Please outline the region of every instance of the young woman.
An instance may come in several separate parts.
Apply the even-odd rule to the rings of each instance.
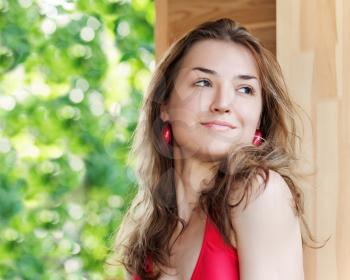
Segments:
[[[117,233],[117,252],[131,279],[164,279],[277,280],[300,280],[304,278],[303,273],[302,239],[299,221],[303,221],[303,206],[300,189],[296,185],[294,168],[296,160],[295,107],[288,95],[280,68],[274,57],[246,29],[230,19],[221,19],[216,21],[203,23],[173,44],[157,67],[145,98],[134,140],[133,153],[137,168],[139,190]]]

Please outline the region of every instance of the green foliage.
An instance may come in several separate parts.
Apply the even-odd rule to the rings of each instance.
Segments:
[[[113,235],[137,189],[136,180],[130,165],[127,160],[133,131],[136,125],[140,104],[154,65],[154,47],[153,43],[154,5],[152,0],[119,1],[115,0],[60,0],[54,1],[36,0],[0,0],[0,279],[123,279],[123,269],[105,264],[113,244]]]

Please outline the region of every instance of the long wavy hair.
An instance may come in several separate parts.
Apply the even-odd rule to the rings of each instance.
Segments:
[[[178,216],[175,187],[173,150],[171,145],[166,144],[161,134],[164,123],[160,118],[160,106],[168,101],[183,59],[195,43],[205,40],[218,40],[236,43],[248,49],[256,60],[262,91],[263,106],[260,125],[264,140],[263,145],[257,146],[245,144],[234,147],[224,160],[220,161],[216,167],[214,176],[210,182],[211,187],[201,192],[199,200],[200,207],[214,221],[226,242],[230,242],[230,236],[236,233],[230,218],[238,205],[244,201],[246,206],[252,193],[253,180],[257,176],[262,176],[265,187],[268,179],[269,170],[274,170],[284,178],[294,198],[294,210],[311,240],[315,241],[304,218],[303,194],[297,182],[301,174],[296,168],[298,162],[296,151],[301,138],[296,133],[296,119],[298,106],[292,101],[287,91],[281,69],[274,56],[265,48],[259,40],[236,22],[230,19],[225,18],[214,21],[205,22],[183,36],[170,47],[157,66],[144,98],[138,124],[134,136],[131,157],[136,166],[136,175],[138,182],[138,191],[125,216],[117,233],[115,250],[118,262],[122,264],[129,273],[138,275],[143,279],[158,279],[163,272],[159,265],[170,267],[169,259],[172,246],[169,242],[179,221],[183,227],[180,236],[186,223]],[[146,262],[149,257],[153,261],[153,273],[150,273]],[[238,197],[237,203],[232,203],[232,197]],[[303,235],[303,246],[307,243]]]

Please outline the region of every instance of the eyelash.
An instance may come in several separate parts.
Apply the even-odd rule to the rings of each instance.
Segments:
[[[208,82],[210,85],[211,87],[211,82],[209,80],[203,79],[198,80],[195,84],[196,85],[201,82]]]
[[[202,79],[198,80],[195,84],[197,87],[198,85],[198,83],[203,82],[207,82],[211,88],[212,85],[210,81],[206,79]],[[245,87],[241,87],[240,89],[245,88],[247,88],[251,91],[247,94],[249,95],[253,95],[255,92],[253,88],[248,86],[243,86]],[[201,86],[199,86],[199,87],[203,87]]]
[[[251,91],[247,94],[249,95],[253,95],[254,93],[254,89],[250,87],[246,86],[240,88],[247,88]]]

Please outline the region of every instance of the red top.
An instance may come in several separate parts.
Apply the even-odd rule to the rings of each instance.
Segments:
[[[207,216],[203,241],[200,253],[198,259],[191,277],[191,280],[210,280],[214,279],[227,280],[239,280],[239,266],[237,250],[231,245],[227,245],[224,241],[218,229],[212,220]],[[139,276],[134,276],[132,280],[141,280]],[[152,271],[152,263],[148,262],[149,270]]]

